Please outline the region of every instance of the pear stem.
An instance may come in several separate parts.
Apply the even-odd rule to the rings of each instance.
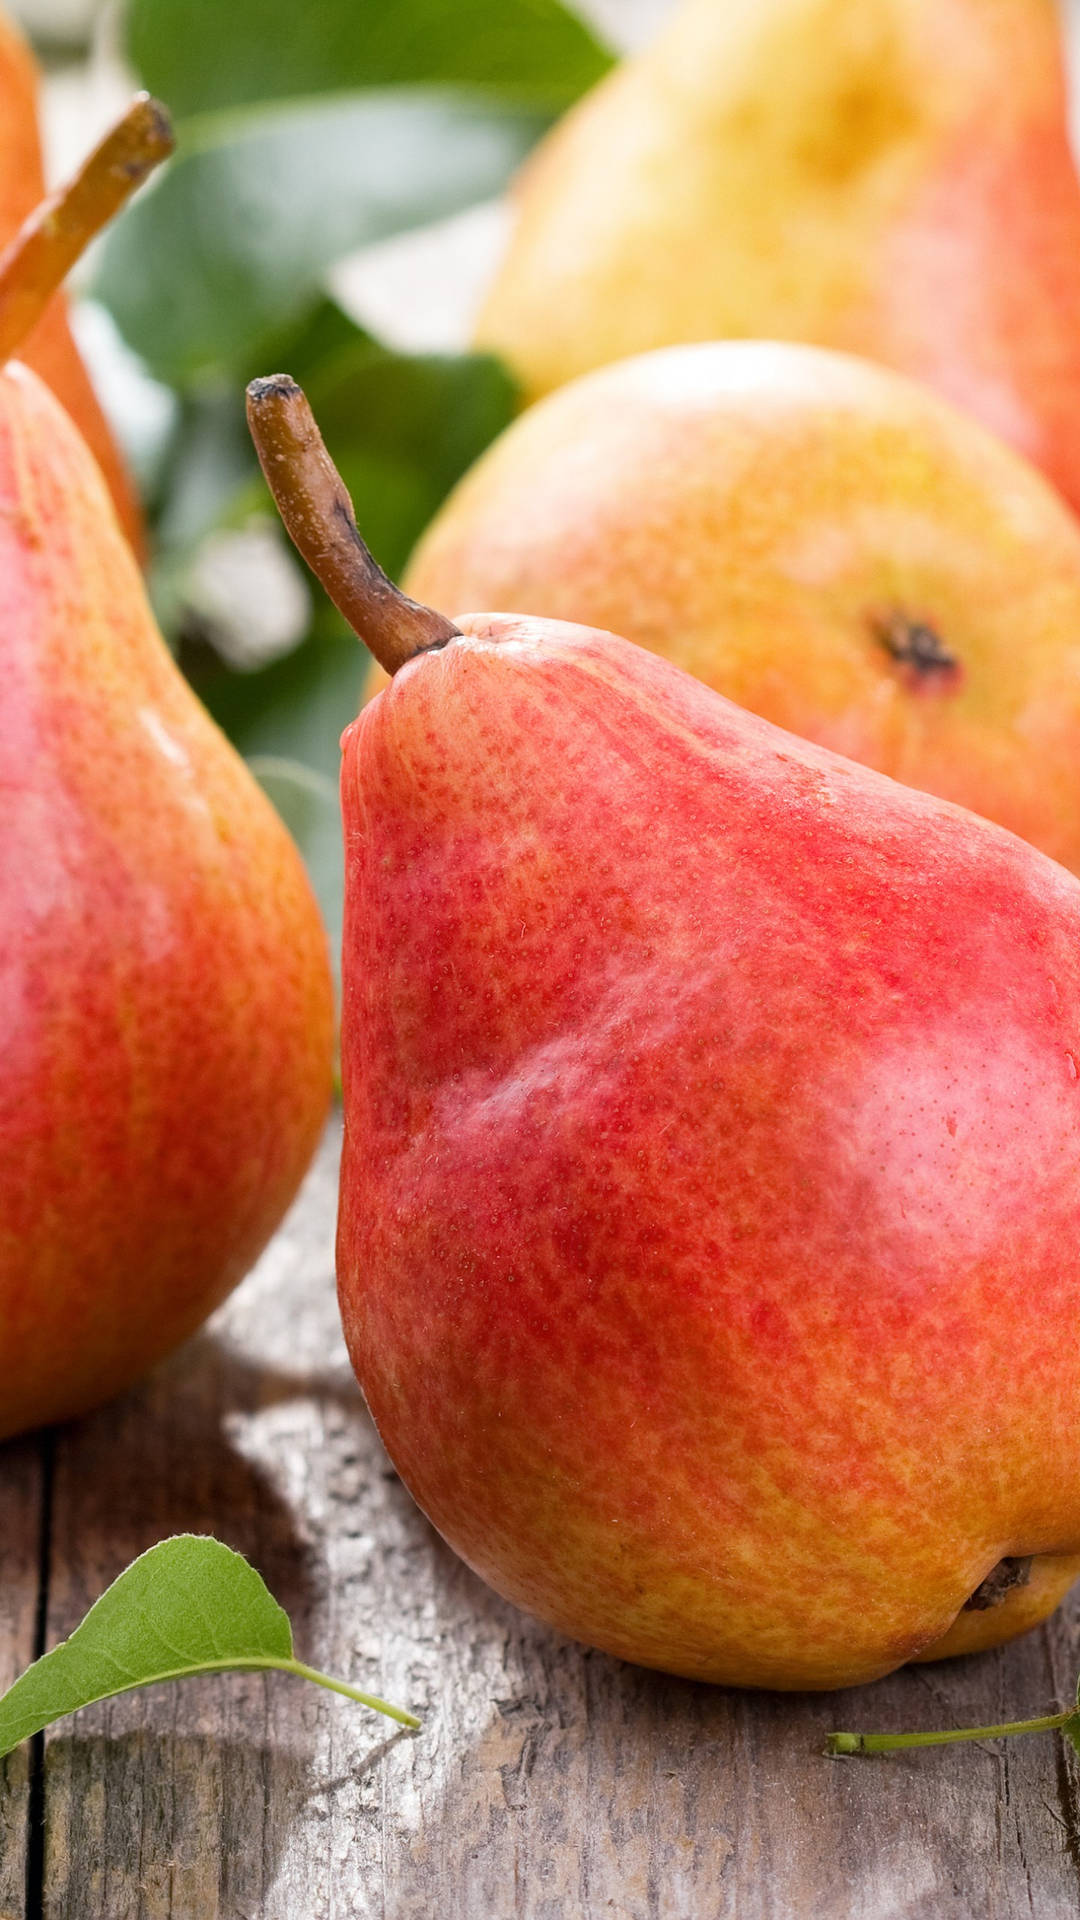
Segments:
[[[40,204],[0,255],[0,366],[19,348],[68,272],[93,237],[122,206],[155,167],[173,151],[174,141],[167,111],[147,93],[139,93],[123,116],[64,187]]]
[[[832,1757],[864,1753],[927,1747],[1060,1729],[1076,1716],[1074,1710],[1027,1720],[966,1729],[895,1735],[836,1732],[827,1736],[826,1753]]]
[[[370,553],[359,534],[349,494],[327,450],[303,390],[286,374],[255,379],[247,389],[247,419],[266,480],[290,537],[328,595],[383,668],[392,675],[416,654],[442,647],[460,631],[439,613],[413,602],[393,585]]]

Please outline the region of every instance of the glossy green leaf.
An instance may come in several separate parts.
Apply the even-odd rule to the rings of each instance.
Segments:
[[[164,494],[156,528],[158,544],[166,549],[188,546],[231,518],[238,492],[249,482],[254,468],[254,453],[245,418],[243,381],[236,381],[220,388],[185,396],[165,473]]]
[[[397,354],[356,333],[353,342],[319,363],[305,367],[301,358],[299,374],[352,499],[365,539],[386,571],[396,578],[403,569],[411,549],[452,486],[514,416],[517,390],[501,362],[484,354],[454,356]]]
[[[303,857],[317,897],[327,933],[336,976],[339,968],[343,922],[344,861],[341,819],[337,780],[290,757],[256,754],[247,761],[250,769],[283,819]]]
[[[283,365],[303,382],[354,501],[359,525],[380,563],[396,578],[421,531],[456,480],[514,415],[515,388],[500,363],[488,356],[412,356],[397,354],[375,342],[328,301],[304,329],[282,345]],[[244,755],[292,759],[337,785],[340,734],[358,710],[371,663],[363,647],[323,599],[314,635],[293,653],[254,673],[230,673],[205,647],[183,649],[181,661],[196,690]],[[251,478],[224,517],[236,522],[261,506],[279,524],[251,454]],[[211,421],[194,429],[194,472],[201,470],[203,432],[210,432]],[[224,431],[217,402],[207,404],[216,431]]]
[[[323,604],[316,630],[295,652],[253,673],[231,671],[206,648],[181,650],[181,664],[200,698],[245,758],[274,758],[298,761],[336,786],[340,764],[339,736],[358,711],[370,669],[370,656],[337,615]]]
[[[338,789],[341,733],[358,712],[371,668],[370,658],[356,637],[324,601],[315,632],[292,654],[255,673],[235,673],[203,649],[196,659],[189,654],[182,660],[198,694],[241,752],[288,827],[301,852],[324,919],[338,986],[343,920],[344,859]]]
[[[347,95],[192,123],[175,160],[106,236],[94,291],[113,314],[125,338],[158,377],[180,384],[212,375],[232,377],[309,310],[327,268],[351,249],[448,214],[498,191],[543,128],[544,119],[489,100],[440,89],[404,88]]]
[[[419,1724],[413,1716],[296,1661],[289,1620],[247,1560],[210,1536],[180,1535],[157,1544],[131,1564],[97,1601],[70,1637],[37,1661],[0,1697],[0,1755],[10,1752],[19,1742],[80,1707],[156,1682],[224,1671],[280,1670],[312,1680],[412,1727]]]
[[[130,0],[127,16],[127,51],[143,82],[169,102],[174,114],[181,117],[246,103],[362,87],[445,82],[483,86],[560,110],[602,75],[611,58],[580,18],[554,0],[387,0],[209,0]]]

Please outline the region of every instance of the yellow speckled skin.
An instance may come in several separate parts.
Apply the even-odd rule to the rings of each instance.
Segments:
[[[522,416],[468,474],[424,537],[405,582],[412,596],[449,609],[491,608],[579,621],[619,633],[668,657],[735,701],[792,731],[997,820],[1080,872],[1080,525],[1037,471],[931,392],[867,362],[809,347],[724,342],[663,350],[596,372],[560,390]],[[930,625],[956,663],[955,670],[922,672],[893,658],[884,639],[894,618]]]
[[[806,340],[868,355],[926,380],[1028,453],[1080,505],[1080,189],[1068,147],[1059,22],[1051,0],[687,0],[654,45],[603,82],[547,139],[521,176],[516,233],[476,329],[479,343],[505,353],[532,398],[588,369],[654,346],[723,336]]]
[[[176,669],[156,629],[101,476],[71,422],[37,377],[14,361],[0,371],[0,1125],[0,1436],[81,1412],[125,1386],[192,1331],[255,1260],[295,1192],[322,1129],[331,1082],[332,994],[325,938],[301,861],[277,815]]]

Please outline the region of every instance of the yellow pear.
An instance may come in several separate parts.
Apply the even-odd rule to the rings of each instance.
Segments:
[[[516,421],[461,482],[418,547],[404,585],[417,599],[443,607],[532,613],[611,630],[671,659],[738,703],[796,733],[994,819],[1080,872],[1080,524],[1035,468],[924,387],[853,357],[782,343],[718,342],[659,350],[593,373],[551,395]]]
[[[803,340],[863,354],[924,379],[1025,451],[1080,505],[1080,187],[1068,147],[1060,25],[1051,0],[686,0],[653,47],[608,77],[548,138],[521,178],[515,236],[477,328],[478,341],[506,356],[532,398],[593,367],[651,347],[724,336]]]

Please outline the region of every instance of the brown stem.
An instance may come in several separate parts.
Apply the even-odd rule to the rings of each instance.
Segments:
[[[247,391],[248,422],[266,479],[289,535],[327,593],[384,669],[391,675],[416,654],[443,646],[460,631],[441,615],[412,601],[394,586],[374,560],[358,532],[349,495],[323,441],[303,390],[287,375],[275,375],[253,381]]]
[[[68,183],[39,206],[0,255],[0,364],[6,361],[28,335],[61,282],[89,242],[174,147],[173,135],[167,111],[147,93],[141,93]]]

